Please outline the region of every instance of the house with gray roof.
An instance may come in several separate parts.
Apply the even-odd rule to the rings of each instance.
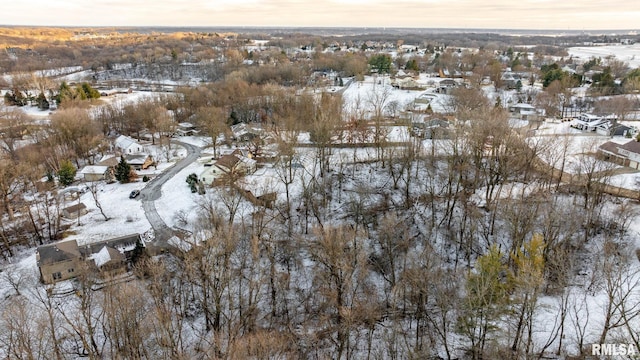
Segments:
[[[134,255],[138,246],[146,247],[139,234],[132,234],[79,246],[76,240],[59,242],[38,247],[36,255],[37,264],[39,268],[41,281],[45,284],[49,284],[73,278],[85,271],[92,270],[104,276],[124,272],[135,259]]]

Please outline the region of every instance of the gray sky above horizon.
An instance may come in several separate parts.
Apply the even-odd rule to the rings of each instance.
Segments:
[[[394,1],[382,0],[172,0],[102,0],[98,1],[76,0],[30,0],[28,5],[14,11],[3,11],[0,15],[0,25],[70,26],[283,26],[370,27],[468,28],[518,29],[598,30],[640,29],[640,1],[636,0],[401,0]]]

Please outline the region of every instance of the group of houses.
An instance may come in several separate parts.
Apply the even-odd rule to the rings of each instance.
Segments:
[[[153,157],[149,153],[144,145],[129,136],[121,135],[114,140],[113,147],[113,154],[106,156],[100,161],[94,165],[88,165],[81,169],[80,173],[85,181],[89,182],[106,180],[107,181],[115,181],[114,173],[114,169],[122,157],[135,171],[143,170],[155,164]]]
[[[113,276],[127,271],[135,260],[137,255],[145,251],[145,246],[139,234],[133,234],[80,246],[76,240],[65,241],[44,245],[37,248],[36,259],[40,274],[40,280],[46,284],[51,284],[76,277],[87,271],[91,271],[103,276]]]

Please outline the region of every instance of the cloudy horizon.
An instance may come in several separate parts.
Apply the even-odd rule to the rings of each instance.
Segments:
[[[4,12],[0,16],[0,24],[16,26],[161,26],[184,27],[248,26],[291,27],[380,27],[484,29],[571,30],[638,30],[637,20],[640,16],[640,2],[627,0],[612,0],[605,3],[594,0],[569,0],[562,2],[555,0],[493,0],[402,0],[394,1],[372,0],[194,0],[187,2],[176,0],[137,1],[109,0],[94,2],[75,0],[62,0],[56,1],[32,0],[27,9],[16,12]]]

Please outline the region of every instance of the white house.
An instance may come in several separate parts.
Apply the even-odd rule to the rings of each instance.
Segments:
[[[512,115],[512,116],[521,120],[537,120],[539,115],[538,110],[533,106],[529,104],[520,103],[509,106],[509,111]]]
[[[606,123],[613,119],[610,115],[605,117],[593,114],[587,113],[582,113],[579,117],[571,121],[571,126],[580,130],[595,131],[599,125]]]
[[[144,149],[143,145],[139,144],[136,140],[130,137],[124,135],[120,135],[115,139],[114,144],[115,148],[124,154],[137,154],[142,153]]]
[[[198,177],[199,181],[207,185],[214,185],[217,179],[220,179],[226,173],[215,165],[205,166],[204,172],[203,170]]]

